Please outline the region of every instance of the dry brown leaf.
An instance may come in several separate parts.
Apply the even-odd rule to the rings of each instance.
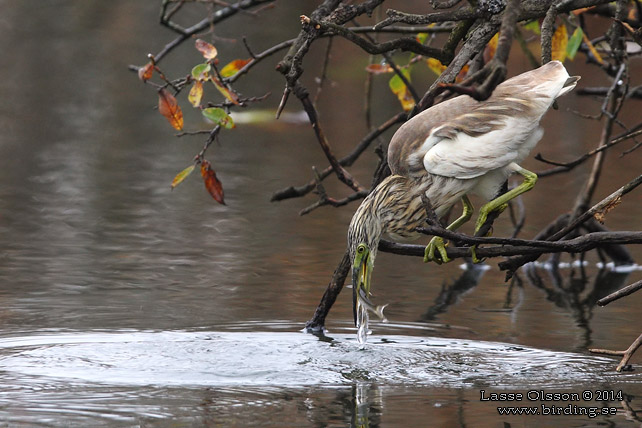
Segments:
[[[157,92],[159,93],[158,110],[176,130],[182,130],[183,126],[183,115],[176,99],[171,93],[164,88],[162,88]]]
[[[224,192],[222,187],[222,183],[218,179],[215,172],[211,167],[210,161],[203,160],[201,164],[201,174],[203,178],[204,182],[206,188],[210,194],[215,200],[221,204],[225,205],[224,198]]]

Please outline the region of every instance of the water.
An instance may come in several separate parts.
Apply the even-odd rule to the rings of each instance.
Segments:
[[[425,265],[417,259],[379,254],[372,281],[373,303],[386,303],[387,324],[371,322],[367,347],[360,349],[353,326],[350,290],[341,294],[328,319],[326,337],[301,333],[345,248],[345,232],[354,207],[320,209],[302,218],[296,213],[316,200],[312,197],[274,204],[268,201],[275,190],[309,181],[312,165],[327,165],[309,128],[296,122],[240,126],[223,134],[208,156],[225,188],[227,207],[212,202],[196,174],[171,192],[168,186],[175,174],[189,164],[202,145],[202,137],[173,138],[173,131],[154,109],[156,94],[126,69],[129,63],[143,63],[147,52],[159,50],[170,36],[157,25],[157,2],[23,1],[2,1],[0,89],[4,100],[0,110],[0,383],[0,421],[8,426],[389,426],[433,424],[444,426],[549,426],[640,425],[631,411],[641,409],[640,356],[633,357],[635,372],[616,374],[617,358],[589,355],[587,347],[624,349],[639,335],[639,294],[599,309],[594,302],[608,293],[642,278],[639,268],[628,271],[598,270],[598,256],[590,253],[584,271],[572,263],[558,272],[541,267],[522,271],[516,281],[506,284],[497,268],[464,270],[457,265]],[[590,418],[585,415],[499,416],[496,403],[480,401],[481,391],[623,391],[624,399],[594,404],[618,408],[618,415]],[[349,53],[337,53],[334,59],[339,85],[329,85],[319,100],[328,137],[338,153],[346,153],[363,132],[361,125],[348,126],[335,106],[338,100],[349,112],[361,109],[362,68]],[[567,207],[584,181],[581,174],[542,180],[523,200],[529,216],[523,236],[530,236]],[[563,109],[547,117],[547,134],[538,149],[552,158],[571,159],[593,146],[598,124],[566,125],[574,116]],[[597,194],[602,197],[640,172],[638,152],[624,157],[610,156]],[[639,230],[642,205],[634,191],[607,218],[608,228]],[[239,81],[246,94],[280,93],[283,82],[271,63],[265,66],[265,80]],[[186,48],[165,66],[168,74],[185,75],[184,65],[199,61],[198,54]],[[262,49],[284,36],[248,26],[249,41]],[[285,7],[269,11],[285,23],[294,22],[313,5],[300,3],[303,10]],[[376,157],[368,151],[352,170],[366,184]],[[230,60],[238,45],[220,42],[220,54]],[[201,126],[197,113],[186,109],[186,121],[192,130]],[[507,219],[497,222],[496,235],[511,233]],[[333,195],[345,195],[345,189],[328,181],[327,190]],[[273,95],[260,108],[274,111],[279,99]],[[289,104],[289,117],[299,117],[296,103]],[[642,260],[640,248],[630,247],[636,261]],[[553,404],[526,400],[521,405]],[[532,170],[544,168],[530,159]],[[388,95],[382,81],[381,100]],[[223,34],[235,28],[221,25]]]

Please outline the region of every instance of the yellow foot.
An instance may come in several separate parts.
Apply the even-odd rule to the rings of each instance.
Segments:
[[[484,262],[485,258],[480,259],[480,258],[477,257],[476,252],[476,245],[473,245],[471,248],[471,254],[473,263],[478,264]]]
[[[447,256],[446,247],[442,238],[436,236],[431,239],[425,250],[424,263],[432,261],[436,262],[438,264],[447,263],[452,260]]]
[[[497,211],[500,215],[508,206],[507,202],[497,207],[496,209],[488,211],[484,209],[485,205],[480,211],[480,213],[475,226],[475,236],[479,230],[483,225],[486,221],[487,217],[490,213],[490,212]]]

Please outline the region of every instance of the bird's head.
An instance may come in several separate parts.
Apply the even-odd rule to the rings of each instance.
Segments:
[[[357,323],[357,304],[360,295],[368,296],[370,291],[370,286],[371,276],[374,264],[374,254],[366,243],[361,243],[356,246],[353,254],[352,275],[353,299],[353,312],[355,327]]]
[[[365,308],[373,306],[367,301],[370,290],[370,279],[383,227],[379,214],[379,185],[359,206],[352,219],[348,231],[348,248],[350,259],[352,263],[353,297],[353,311],[355,326],[357,325],[358,305],[359,301]],[[380,309],[372,307],[376,311]]]

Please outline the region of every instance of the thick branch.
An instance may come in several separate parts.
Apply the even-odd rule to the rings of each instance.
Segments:
[[[642,244],[642,232],[631,231],[629,232],[599,232],[591,233],[569,240],[558,242],[558,246],[544,248],[542,242],[534,241],[528,242],[528,245],[510,246],[500,246],[477,248],[476,255],[481,258],[514,256],[521,255],[540,255],[546,253],[556,253],[560,252],[575,253],[585,252],[604,245],[621,244]],[[379,245],[379,250],[396,254],[424,257],[425,245],[403,244],[382,240]],[[477,244],[489,243],[496,239],[505,239],[503,238],[484,238],[455,234],[458,240],[462,242]],[[448,258],[453,258],[471,257],[471,249],[467,247],[447,248]],[[435,234],[440,236],[447,234],[440,232]]]
[[[322,332],[324,327],[326,317],[330,309],[333,305],[342,289],[347,275],[351,267],[351,263],[348,251],[346,251],[334,272],[330,282],[311,320],[306,323],[306,330],[310,332]]]

